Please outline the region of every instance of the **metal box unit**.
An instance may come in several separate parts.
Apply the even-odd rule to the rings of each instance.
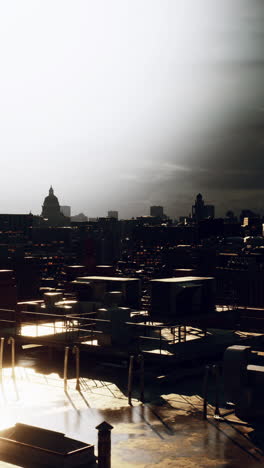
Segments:
[[[206,314],[215,311],[215,280],[211,277],[189,277],[156,279],[151,281],[151,316],[162,321],[164,318],[171,319]]]
[[[0,432],[0,460],[18,464],[25,467],[59,467],[63,468],[94,467],[95,465],[94,446],[75,440],[67,438],[64,434],[24,424],[18,423],[16,425]]]
[[[139,278],[114,277],[92,276],[86,277],[78,277],[76,281],[82,281],[87,282],[104,285],[106,292],[113,291],[121,291],[123,296],[122,306],[130,307],[138,310],[140,304],[141,284]]]
[[[97,318],[102,320],[106,320],[106,322],[97,322],[97,329],[104,333],[98,337],[98,343],[101,345],[106,345],[106,343],[109,345],[121,345],[128,344],[130,340],[129,328],[126,324],[130,319],[130,309],[126,307],[112,307],[108,308],[97,309]]]

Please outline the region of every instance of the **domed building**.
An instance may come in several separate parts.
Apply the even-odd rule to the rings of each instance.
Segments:
[[[49,225],[54,226],[65,226],[69,224],[69,218],[65,217],[61,211],[58,199],[54,194],[54,189],[53,191],[52,185],[49,190],[49,194],[46,198],[45,196],[44,202],[42,208],[42,212],[41,216],[47,220]]]

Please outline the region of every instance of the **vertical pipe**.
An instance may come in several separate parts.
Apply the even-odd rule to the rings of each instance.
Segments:
[[[15,339],[12,337],[10,337],[8,341],[8,344],[11,344],[11,357],[12,373],[12,378],[15,379]]]
[[[160,327],[160,353],[161,355],[162,347],[162,332]]]
[[[129,368],[128,377],[128,401],[129,405],[131,405],[132,391],[132,386],[133,374],[134,356],[130,356]]]
[[[12,376],[15,380],[15,340],[13,337],[11,346],[12,352]]]
[[[67,389],[67,378],[68,364],[69,348],[68,346],[65,347],[64,362],[64,390],[66,393]]]
[[[205,368],[204,382],[203,385],[203,419],[207,419],[207,404],[208,392],[209,374],[210,370],[210,366],[207,365]]]
[[[144,399],[145,381],[145,377],[144,360],[144,356],[142,355],[139,356],[140,362],[140,399],[144,404]]]
[[[220,382],[219,367],[218,365],[214,365],[213,367],[215,378],[215,409],[214,416],[217,418],[221,417],[220,411],[219,408],[219,400]]]
[[[21,314],[19,310],[18,311],[18,307],[16,307],[14,316],[15,322],[15,335],[21,334]]]
[[[94,325],[92,322],[91,331],[91,343],[93,346],[93,337]]]
[[[79,347],[75,345],[74,347],[74,351],[76,355],[76,390],[79,391],[80,391],[80,351]]]
[[[2,384],[3,372],[2,374],[3,364],[3,360],[4,344],[5,338],[3,337],[1,337],[0,348],[0,381]]]

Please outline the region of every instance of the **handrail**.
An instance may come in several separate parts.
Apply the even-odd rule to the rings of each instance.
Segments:
[[[16,323],[16,321],[14,320],[0,319],[0,322],[11,323]]]
[[[138,327],[162,329],[175,328],[176,328],[180,325],[173,325],[175,326],[167,325],[153,325],[141,323],[132,322],[126,321],[125,324],[134,326]]]
[[[40,312],[24,311],[19,311],[19,314],[26,314],[46,316],[50,318],[57,317],[62,319],[63,318],[68,318],[68,316],[66,313],[65,315],[61,314],[52,314],[44,312]]]
[[[85,451],[87,448],[92,447],[94,446],[91,444],[89,444],[84,447],[82,447],[78,449],[72,450],[74,451],[68,452],[64,455],[66,456],[71,456],[79,452]]]
[[[10,309],[0,308],[0,312],[13,312],[15,313],[18,312],[14,309]]]

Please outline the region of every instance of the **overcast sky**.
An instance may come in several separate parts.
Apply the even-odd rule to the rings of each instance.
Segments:
[[[264,91],[263,79],[264,23],[264,8],[261,0],[0,0],[0,125],[1,131],[0,212],[27,212],[40,213],[43,200],[52,184],[61,204],[71,205],[73,214],[82,211],[89,216],[104,216],[108,210],[118,209],[122,218],[147,214],[150,204],[162,204],[170,216],[188,214],[195,195],[202,191],[207,202],[215,203],[219,216],[229,209],[250,208],[262,211],[264,163],[263,153]]]

